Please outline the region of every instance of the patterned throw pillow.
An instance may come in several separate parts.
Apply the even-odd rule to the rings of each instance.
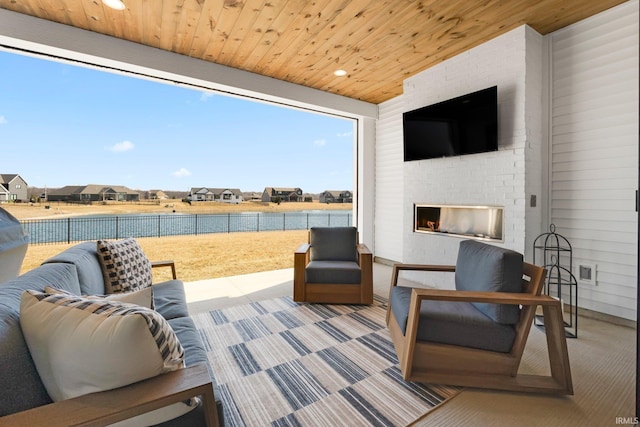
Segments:
[[[105,290],[107,294],[133,291],[151,286],[152,282],[152,274],[150,262],[135,239],[130,238],[114,241],[105,241],[101,240],[97,241],[97,250],[104,279],[105,285]]]
[[[28,290],[23,293],[21,299],[20,324],[28,347],[42,382],[54,402],[90,393],[114,389],[184,367],[184,350],[175,333],[167,321],[157,312],[137,305],[97,298],[93,299],[63,294],[51,294]],[[134,418],[138,425],[151,425],[174,418],[194,408],[194,402],[188,401]]]

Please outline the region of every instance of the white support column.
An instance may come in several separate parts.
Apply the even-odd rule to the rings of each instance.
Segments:
[[[357,185],[355,193],[354,216],[356,219],[356,225],[359,231],[361,242],[367,245],[371,251],[375,253],[374,242],[374,218],[375,184],[375,141],[376,133],[375,120],[371,118],[362,118],[358,120],[354,126],[354,131],[356,135],[355,153],[354,157],[356,160],[354,167],[355,181]]]

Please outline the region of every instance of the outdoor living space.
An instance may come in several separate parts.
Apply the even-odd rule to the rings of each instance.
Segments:
[[[255,356],[260,365],[267,369],[276,361],[275,366],[294,366],[299,363],[306,365],[325,350],[333,330],[327,329],[312,337],[319,342],[318,350],[295,356],[290,360],[281,360],[286,350],[273,345],[270,338],[284,332],[298,336],[325,323],[329,319],[346,341],[363,338],[362,330],[352,327],[356,312],[374,322],[376,334],[389,344],[389,333],[384,324],[384,314],[391,283],[392,266],[385,262],[375,262],[373,266],[373,285],[375,300],[374,305],[333,305],[298,303],[292,301],[293,269],[289,268],[186,282],[184,288],[189,312],[206,344],[209,360],[220,387],[227,425],[262,425],[267,416],[265,406],[275,413],[288,410],[278,397],[283,391],[278,388],[269,389],[270,380],[259,377],[259,370],[250,375],[234,378],[232,373],[242,367]],[[406,410],[401,425],[463,425],[472,422],[476,425],[502,425],[506,424],[560,426],[605,425],[614,424],[616,419],[627,419],[633,408],[634,377],[629,374],[635,362],[635,329],[633,323],[587,311],[578,318],[581,326],[579,339],[567,339],[574,395],[565,397],[531,393],[496,391],[467,387],[453,389],[434,384],[413,384],[412,387],[427,387],[441,395],[435,403]],[[544,329],[532,327],[519,373],[544,374],[549,370]],[[314,421],[331,420],[333,411],[318,409],[323,402],[330,407],[336,405],[335,397],[326,397],[315,403]],[[398,283],[403,286],[426,287],[439,281],[438,274],[425,273],[421,284],[402,275]],[[329,379],[341,365],[319,363],[313,377]],[[351,425],[371,425],[356,411],[351,414]],[[311,318],[312,324],[306,325],[294,322],[295,318]],[[381,411],[378,416],[393,420],[394,413]],[[295,413],[299,420],[304,420],[304,409]],[[380,403],[375,400],[371,400],[372,408]],[[391,398],[384,393],[378,397],[385,399]],[[232,355],[222,361],[222,354]],[[300,389],[289,396],[299,396]],[[247,394],[253,395],[255,400],[247,399]],[[342,353],[348,345],[339,349]]]
[[[148,2],[125,2],[124,13],[104,9],[99,1],[68,0],[59,8],[33,0],[22,2],[0,0],[0,48],[201,90],[207,95],[225,94],[352,121],[353,185],[352,224],[373,254],[373,304],[312,304],[293,301],[294,269],[277,264],[272,271],[241,273],[238,266],[264,255],[264,251],[237,258],[220,277],[183,278],[188,314],[217,383],[216,397],[226,402],[224,415],[228,425],[268,425],[574,426],[638,424],[640,401],[638,381],[638,89],[638,0],[499,2],[384,2],[351,0],[343,2],[282,2],[297,13],[270,1],[255,9],[252,2],[166,0],[148,21]],[[561,396],[404,380],[386,315],[394,264],[455,265],[461,241],[471,240],[522,254],[524,263],[535,264],[560,281],[544,288],[545,303],[555,308],[556,326],[567,320],[566,344],[573,392]],[[468,96],[487,90],[496,95],[487,106],[496,115],[487,132],[468,132],[487,135],[477,152],[461,152],[452,145],[432,156],[408,156],[404,115],[453,101],[470,102]],[[558,369],[547,355],[549,341],[562,348],[565,337],[535,322],[528,335],[519,373],[545,375]],[[458,285],[447,273],[402,272],[401,284],[452,294]],[[538,243],[548,233],[567,238],[567,246]],[[200,247],[201,257],[214,265],[212,248]],[[436,134],[456,133],[440,122]],[[287,251],[286,262],[292,264],[295,247]],[[225,244],[215,249],[234,255]]]
[[[567,340],[574,387],[574,396],[554,397],[537,394],[493,391],[465,388],[457,395],[410,424],[417,426],[438,426],[461,425],[495,426],[502,425],[553,426],[615,425],[621,417],[630,417],[634,409],[635,378],[631,374],[635,366],[635,330],[630,323],[623,325],[580,315],[579,320],[581,327],[580,338]],[[190,311],[193,315],[250,303],[263,303],[268,300],[292,296],[293,269],[278,270],[185,283],[185,288]],[[532,327],[521,367],[523,372],[538,373],[548,370],[544,333],[541,328]],[[374,262],[374,295],[386,300],[388,296],[392,267],[386,264]],[[401,279],[403,285],[421,286],[411,280]]]

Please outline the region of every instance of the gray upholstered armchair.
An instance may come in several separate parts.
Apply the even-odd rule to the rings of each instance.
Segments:
[[[310,229],[308,243],[300,245],[294,255],[294,282],[293,299],[297,302],[331,303],[346,304],[371,304],[373,300],[372,269],[372,253],[364,244],[358,243],[358,233],[356,227],[314,227]]]
[[[573,394],[572,383],[560,301],[545,295],[540,295],[546,272],[543,268],[524,262],[521,253],[471,240],[460,242],[456,266],[396,264],[393,269],[387,314],[387,322],[405,380],[486,388],[556,394]],[[551,375],[528,375],[518,374],[521,359],[534,317],[537,306],[542,306]],[[428,289],[398,286],[398,274],[405,270],[455,272],[455,290]]]

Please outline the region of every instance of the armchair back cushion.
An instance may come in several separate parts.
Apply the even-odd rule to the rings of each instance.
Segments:
[[[465,240],[460,243],[455,273],[455,285],[457,290],[472,291],[503,292],[522,292],[523,262],[523,256],[517,252],[472,240]],[[502,324],[513,325],[519,321],[520,309],[515,305],[479,303],[472,303],[476,308],[494,321]]]
[[[357,229],[354,227],[311,227],[309,235],[309,242],[311,246],[310,253],[310,261],[345,261],[358,262],[357,247]]]

